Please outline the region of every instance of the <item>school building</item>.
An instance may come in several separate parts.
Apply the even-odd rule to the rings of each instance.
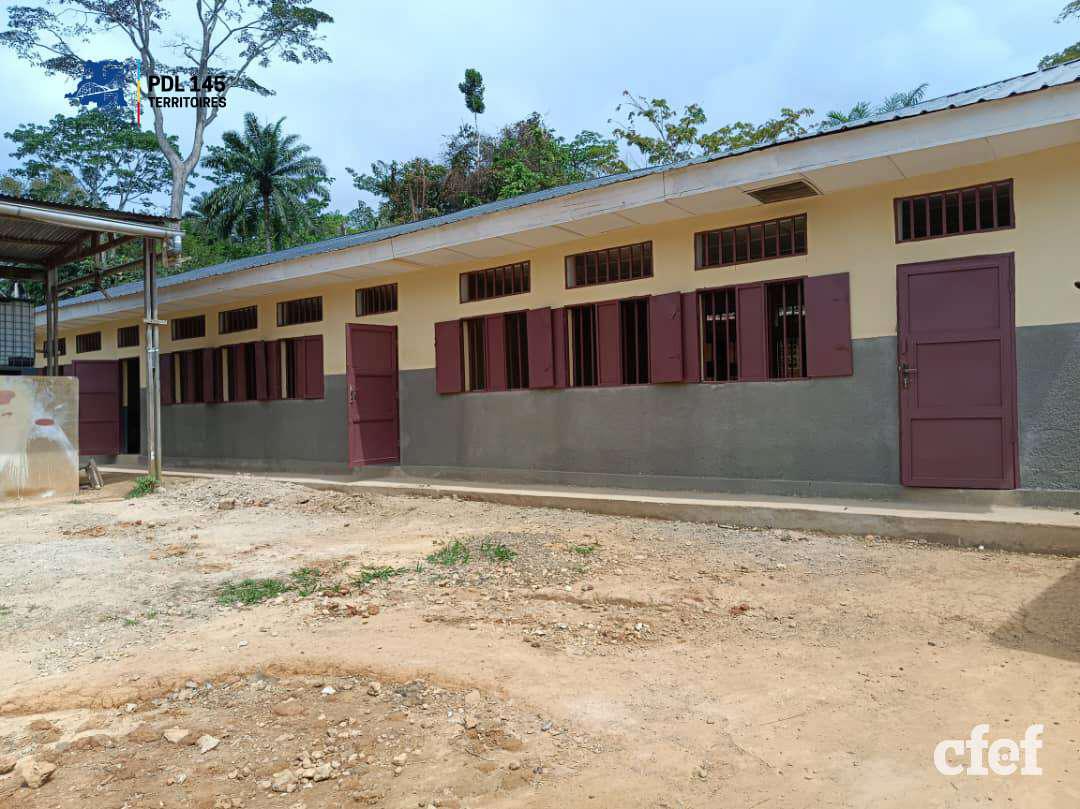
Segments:
[[[164,457],[167,465],[376,474],[390,466],[427,476],[713,490],[872,495],[913,487],[1080,491],[1080,61],[781,142],[538,192],[433,219],[329,240],[160,279]],[[143,452],[140,411],[145,397],[141,283],[61,301],[62,362],[80,379],[82,453],[110,458]]]

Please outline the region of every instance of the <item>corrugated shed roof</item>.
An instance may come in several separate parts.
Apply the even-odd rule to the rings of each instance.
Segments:
[[[489,214],[508,210],[658,173],[721,160],[790,143],[837,135],[843,132],[1039,91],[1080,81],[1080,59],[1047,69],[1035,71],[967,90],[927,100],[918,104],[805,134],[723,153],[707,155],[680,162],[645,168],[517,196],[429,219],[335,238],[201,268],[159,279],[160,289],[272,264],[372,243]],[[133,282],[109,288],[109,296],[122,296],[140,291],[143,283]],[[61,307],[103,298],[100,291],[60,301]]]

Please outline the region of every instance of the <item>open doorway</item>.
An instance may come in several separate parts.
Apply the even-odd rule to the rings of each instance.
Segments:
[[[137,455],[141,452],[141,402],[139,357],[121,360],[121,373],[122,381],[120,421],[121,425],[121,449],[123,453]]]

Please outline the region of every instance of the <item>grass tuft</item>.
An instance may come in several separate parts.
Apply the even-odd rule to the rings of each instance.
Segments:
[[[406,568],[394,568],[390,566],[380,566],[368,567],[364,566],[361,570],[359,574],[353,578],[353,583],[357,586],[365,586],[374,581],[387,581],[392,577],[407,572]]]
[[[267,578],[263,579],[245,579],[224,584],[218,594],[218,603],[228,606],[237,603],[248,605],[256,604],[268,599],[281,595],[291,589],[289,585],[280,579]]]
[[[160,484],[157,478],[151,475],[144,475],[139,477],[135,480],[133,488],[126,494],[126,499],[130,499],[142,497],[151,494],[157,489]]]
[[[294,571],[289,575],[294,585],[288,589],[295,589],[301,597],[309,596],[319,588],[319,581],[322,576],[322,571],[315,568],[307,567],[303,567]]]
[[[517,552],[513,550],[504,544],[496,542],[487,538],[481,543],[480,550],[481,554],[490,561],[497,562],[510,562],[517,556]]]
[[[427,558],[428,562],[448,567],[469,563],[470,555],[467,546],[460,542],[455,540],[454,542],[446,545],[431,554]]]
[[[596,549],[596,545],[574,545],[570,546],[571,553],[572,552],[582,556],[590,556]]]

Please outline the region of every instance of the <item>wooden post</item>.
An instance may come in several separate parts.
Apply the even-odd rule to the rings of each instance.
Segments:
[[[159,328],[155,265],[155,241],[147,236],[143,241],[144,281],[144,308],[146,372],[146,419],[148,474],[160,482],[162,474],[161,388],[159,344]]]

